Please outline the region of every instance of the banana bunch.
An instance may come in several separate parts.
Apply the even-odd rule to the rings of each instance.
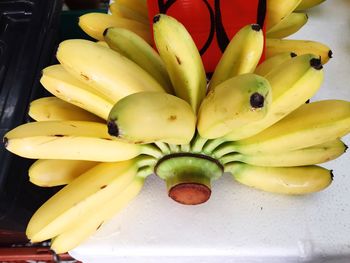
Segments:
[[[34,121],[16,127],[5,134],[3,141],[7,150],[25,158],[37,159],[29,169],[29,181],[41,187],[62,186],[62,188],[36,211],[29,222],[26,233],[32,243],[51,239],[51,247],[58,253],[69,251],[84,241],[139,194],[147,176],[154,173],[165,181],[169,197],[181,204],[194,205],[205,203],[211,197],[211,183],[227,172],[239,183],[268,192],[295,195],[314,193],[328,187],[333,179],[332,171],[325,169],[321,164],[339,157],[348,149],[340,138],[350,133],[350,102],[332,99],[304,104],[315,95],[323,83],[324,71],[321,58],[311,49],[307,54],[299,54],[286,50],[267,59],[259,64],[265,43],[261,27],[254,24],[243,27],[232,39],[208,83],[199,52],[186,28],[174,18],[163,14],[153,17],[153,33],[157,52],[139,34],[124,28],[109,28],[102,33],[104,44],[78,39],[62,41],[56,53],[59,64],[44,68],[40,82],[54,96],[35,100],[30,104],[29,114]],[[113,12],[131,16],[132,4],[142,0],[119,1]],[[140,11],[138,17],[141,24]]]

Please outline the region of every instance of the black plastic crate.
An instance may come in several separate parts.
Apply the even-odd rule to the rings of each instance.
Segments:
[[[60,16],[62,7],[62,0],[0,0],[0,133],[1,139],[7,131],[30,120],[27,114],[29,102],[36,98],[48,95],[39,83],[42,69],[46,66],[54,63],[55,53],[59,39]],[[23,231],[30,217],[37,208],[59,188],[41,188],[29,183],[27,170],[33,161],[16,156],[10,153],[1,144],[0,151],[0,229]]]

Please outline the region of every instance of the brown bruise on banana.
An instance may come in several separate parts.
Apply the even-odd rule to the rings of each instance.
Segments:
[[[90,78],[88,76],[81,72],[80,75],[84,80],[89,81],[90,81]]]
[[[175,115],[170,115],[168,118],[169,121],[171,122],[176,120],[177,118],[177,116]]]

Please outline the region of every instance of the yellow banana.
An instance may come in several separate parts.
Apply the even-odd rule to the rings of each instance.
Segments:
[[[188,144],[191,140],[195,132],[196,121],[196,117],[191,108],[185,101],[170,94],[157,92],[140,92],[128,96],[116,103],[109,116],[108,123],[108,133],[134,143],[141,144],[155,142],[164,142],[172,144]]]
[[[40,159],[55,159],[78,160],[109,162],[127,160],[133,158],[141,153],[142,149],[140,146],[126,143],[116,139],[107,133],[107,126],[103,123],[75,121],[47,121],[43,122],[36,122],[24,124],[17,127],[5,134],[4,139],[4,143],[7,150],[25,158]]]
[[[295,33],[301,29],[307,22],[308,21],[308,17],[306,13],[297,13],[293,12],[284,18],[277,24],[271,28],[266,32],[266,37],[269,38],[284,38],[289,36]]]
[[[292,52],[284,52],[286,53],[281,53],[274,56],[265,60],[260,64],[257,66],[254,72],[256,74],[261,76],[265,76],[274,69],[275,69],[281,65],[284,62],[296,56],[296,54]]]
[[[112,14],[112,15],[116,15],[121,16],[125,18],[139,22],[144,24],[149,25],[149,21],[147,16],[144,16],[144,15],[137,12],[129,7],[125,5],[121,2],[117,1],[118,2],[113,2],[109,7]]]
[[[122,162],[101,163],[90,169],[63,188],[41,206],[34,214],[27,225],[26,234],[29,239],[33,242],[40,242],[52,238],[69,229],[69,226],[75,223],[81,223],[82,218],[86,218],[91,214],[96,213],[96,209],[115,196],[122,192],[134,179],[137,173],[137,166],[135,160],[130,160]]]
[[[104,41],[102,40],[97,41],[96,43],[101,45],[105,47],[108,47],[109,48],[108,44]]]
[[[98,164],[98,162],[89,161],[73,160],[63,160],[45,159],[41,159],[36,161],[30,166],[29,171],[29,180],[36,185],[44,187],[49,187],[68,184],[76,178],[85,172]]]
[[[315,7],[316,6],[326,1],[324,0],[302,0],[295,10],[298,11],[304,10]]]
[[[331,184],[333,177],[332,171],[326,169],[319,166],[283,167],[264,167],[254,166],[242,163],[231,163],[225,167],[227,171],[232,173],[234,179],[243,184],[261,190],[269,192],[281,194],[298,195],[309,194],[323,190]]]
[[[118,27],[127,29],[132,31],[137,34],[150,44],[152,43],[152,40],[149,26],[143,23],[129,19],[103,13],[88,13],[79,17],[79,25],[82,30],[91,37],[97,40],[104,40],[103,33],[107,28],[112,27]]]
[[[243,125],[263,119],[268,111],[272,94],[269,82],[263,77],[254,74],[248,73],[231,78],[223,82],[210,91],[202,103],[199,110],[197,128],[201,137],[211,139],[222,137],[234,129],[238,129]]]
[[[225,164],[230,162],[237,161],[243,162],[251,165],[262,166],[286,167],[297,166],[303,166],[323,163],[337,158],[342,155],[346,151],[347,147],[340,139],[336,139],[331,141],[301,149],[297,150],[284,152],[275,154],[264,154],[246,155],[238,153],[233,153],[227,154],[221,157],[216,155],[215,150],[213,154],[215,157],[220,159],[221,163]]]
[[[231,151],[236,151],[245,154],[276,153],[280,153],[299,149],[319,144],[340,138],[350,132],[350,102],[339,100],[325,100],[304,104],[284,118],[270,127],[252,137],[231,143],[224,144],[218,148],[222,147],[223,152],[231,148]]]
[[[51,242],[51,248],[58,254],[67,252],[73,249],[87,239],[99,229],[105,223],[114,216],[137,196],[141,190],[143,186],[144,182],[144,178],[137,177],[120,193],[115,195],[109,200],[102,205],[97,206],[96,209],[82,220],[74,224],[71,224],[70,228],[64,232],[53,238]]]
[[[269,58],[277,54],[284,52],[293,52],[298,55],[309,54],[313,54],[321,59],[322,65],[328,62],[330,58],[332,58],[333,53],[330,48],[326,45],[322,43],[315,41],[306,40],[284,39],[280,39],[266,38],[266,58]]]
[[[314,55],[304,55],[295,57],[284,62],[278,67],[265,76],[265,77],[270,83],[272,91],[272,101],[266,116],[262,120],[251,123],[234,130],[225,136],[226,140],[232,141],[247,138],[262,131],[278,121],[307,101],[309,99],[317,92],[323,82],[324,74],[319,60]]]
[[[294,11],[299,4],[300,4],[301,0],[268,0],[266,6],[266,31],[270,30],[273,26],[277,25],[282,19],[286,17]]]
[[[165,91],[158,82],[139,66],[124,56],[108,48],[106,48],[91,41],[78,39],[66,40],[60,43],[56,56],[65,69],[70,73],[106,96],[112,99],[115,104],[120,99],[130,94],[142,91]]]
[[[119,28],[108,28],[104,33],[105,41],[109,44],[110,48],[116,51],[125,56],[137,64],[151,75],[154,79],[158,81],[161,86],[169,93],[173,93],[172,85],[167,71],[165,67],[164,63],[157,52],[150,45],[137,35],[131,31],[125,29]]]
[[[30,117],[36,121],[44,121],[67,120],[89,121],[98,122],[102,122],[103,120],[85,110],[78,107],[74,105],[64,101],[56,97],[46,97],[38,99],[31,102],[30,104],[28,113]]]
[[[209,90],[214,88],[221,83],[230,78],[241,74],[248,73],[252,73],[255,69],[261,57],[263,51],[264,39],[262,31],[258,24],[252,24],[244,27],[238,31],[227,46],[216,67],[212,77],[209,83]]]
[[[206,93],[206,76],[204,67],[198,50],[191,36],[184,26],[174,18],[163,14],[161,14],[154,17],[153,22],[154,40],[159,53],[165,64],[175,91],[176,95],[190,104],[196,114],[200,104]]]
[[[81,108],[98,116],[106,120],[110,111],[113,106],[113,102],[97,91],[93,89],[83,82],[77,79],[72,76],[60,65],[55,65],[44,68],[40,81],[44,88],[57,97],[63,100]]]

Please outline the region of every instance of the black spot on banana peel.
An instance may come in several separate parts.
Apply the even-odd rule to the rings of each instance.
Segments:
[[[155,15],[153,18],[153,23],[157,23],[160,19],[160,15],[158,14],[159,15]]]
[[[264,102],[265,100],[264,96],[259,93],[256,92],[252,94],[250,98],[250,105],[254,108],[262,108],[264,106]]]
[[[252,24],[251,27],[253,30],[259,32],[261,29],[260,25],[258,24]]]
[[[108,132],[111,136],[113,136],[118,137],[119,135],[119,129],[115,121],[116,120],[111,120],[107,122]]]
[[[317,70],[321,70],[323,67],[321,61],[321,59],[313,58],[310,60],[310,63],[311,67],[312,67]]]

